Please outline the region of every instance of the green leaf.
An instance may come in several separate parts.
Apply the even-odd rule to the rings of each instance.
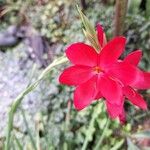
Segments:
[[[128,147],[127,150],[140,150],[131,140],[130,138],[127,138],[127,143]]]
[[[119,150],[123,144],[124,143],[124,139],[122,139],[122,140],[116,143],[115,146],[114,146],[109,150]]]
[[[97,34],[94,27],[93,26],[86,16],[85,16],[81,10],[78,6],[77,4],[76,8],[77,7],[78,12],[80,16],[84,27],[83,31],[85,35],[85,36],[91,44],[95,49],[98,53],[101,48],[100,45],[98,41]]]
[[[14,138],[16,142],[17,146],[19,150],[23,150],[23,148],[20,142],[14,134]]]
[[[150,140],[150,130],[146,130],[148,131],[143,131],[138,133],[132,134],[133,137],[138,138],[149,138]]]
[[[27,132],[30,138],[31,143],[34,150],[36,150],[36,143],[30,129],[28,125],[28,121],[27,121],[25,113],[23,109],[20,109],[22,114],[24,123],[26,127]]]
[[[95,34],[95,32],[96,34],[95,29],[91,23],[88,19],[83,13],[77,4],[77,9],[81,18],[83,24],[86,30],[90,32],[91,34]]]

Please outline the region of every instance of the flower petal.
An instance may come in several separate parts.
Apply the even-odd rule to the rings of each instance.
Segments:
[[[137,50],[133,52],[128,55],[127,56],[124,60],[124,62],[127,62],[132,64],[136,66],[137,66],[141,59],[142,55],[142,51],[141,50]]]
[[[108,42],[106,46],[104,47],[100,53],[99,62],[100,66],[102,67],[106,67],[111,64],[116,62],[117,60],[120,56],[124,50],[126,41],[126,38],[122,37],[117,37]]]
[[[128,98],[131,103],[143,109],[147,109],[147,104],[146,103],[140,94],[135,91],[135,90],[128,86],[126,87],[124,87],[123,90],[124,95]]]
[[[77,110],[80,110],[91,104],[92,100],[94,100],[96,93],[97,93],[96,88],[96,76],[93,77],[93,78],[82,84],[77,87],[74,93],[74,105]]]
[[[137,89],[149,89],[150,87],[150,72],[146,72],[139,70],[138,79],[136,80],[137,81],[130,85],[133,87]]]
[[[96,51],[90,46],[83,43],[76,43],[74,44],[73,44],[67,48],[66,53],[67,56],[70,61],[74,64],[79,65],[94,66],[97,64],[97,57],[98,55]]]
[[[114,104],[110,103],[107,101],[106,100],[106,105],[107,111],[109,115],[109,117],[113,119],[118,117],[120,117],[118,116],[123,117],[122,115],[124,107],[123,109],[123,103],[122,103],[119,105]]]
[[[107,43],[105,34],[103,30],[103,27],[99,24],[98,23],[96,27],[97,31],[97,35],[99,42],[102,48],[103,47],[107,44],[105,43]]]
[[[98,92],[95,97],[95,98],[93,99],[98,100],[103,97],[102,96],[101,92]]]
[[[123,95],[122,90],[122,88],[120,84],[114,80],[107,77],[102,77],[98,79],[98,88],[100,91],[103,97],[110,103],[120,105],[120,104],[122,100]]]
[[[72,66],[64,70],[62,74],[60,75],[59,80],[60,83],[68,85],[75,85],[75,86],[83,83],[84,82],[85,82],[90,79],[93,75],[92,72],[92,68],[87,66],[75,65],[77,66]]]
[[[124,124],[126,121],[126,116],[124,108],[123,107],[122,111],[119,116],[119,121],[122,123],[120,124]]]
[[[111,77],[116,78],[122,82],[123,84],[128,85],[129,85],[136,82],[136,81],[140,79],[138,79],[139,77],[139,69],[132,65],[128,63],[124,62],[118,62],[116,63],[109,68],[108,68],[107,72]]]

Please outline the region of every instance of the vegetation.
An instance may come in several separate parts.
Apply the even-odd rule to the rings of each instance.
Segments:
[[[100,23],[104,26],[108,40],[115,35],[124,35],[127,39],[127,45],[125,54],[121,57],[125,57],[130,52],[139,48],[143,51],[143,58],[139,66],[145,70],[150,70],[150,15],[150,1],[138,0],[129,0],[122,20],[116,16],[116,4],[114,0],[83,0],[79,1],[67,0],[5,0],[0,0],[0,67],[0,88],[2,100],[0,100],[0,115],[6,114],[3,119],[5,124],[0,122],[0,149],[11,150],[50,150],[57,149],[70,150],[74,149],[91,150],[123,150],[127,149],[132,150],[145,149],[149,149],[150,132],[149,129],[149,111],[143,111],[134,107],[129,103],[124,104],[127,116],[127,124],[121,125],[118,120],[109,120],[107,115],[105,106],[103,102],[96,102],[87,108],[79,112],[74,109],[72,98],[73,88],[67,87],[62,85],[58,82],[58,78],[61,72],[68,64],[67,59],[63,56],[66,46],[73,42],[83,41],[88,42],[82,31],[83,26],[77,10],[75,6],[77,4],[82,8],[84,13],[93,24]],[[150,90],[145,91],[140,91],[150,107]],[[11,76],[14,73],[15,81]],[[118,19],[118,23],[114,22]],[[14,95],[10,95],[13,91]],[[11,100],[7,99],[8,96]],[[4,109],[6,104],[6,110]]]

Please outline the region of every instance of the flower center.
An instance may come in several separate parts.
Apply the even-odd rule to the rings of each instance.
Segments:
[[[98,66],[96,66],[93,68],[94,72],[99,73],[102,71],[100,67]]]

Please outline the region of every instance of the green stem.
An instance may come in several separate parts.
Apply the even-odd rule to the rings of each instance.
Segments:
[[[16,142],[18,150],[23,150],[23,148],[20,142],[14,134],[14,139]]]
[[[94,132],[95,131],[91,132],[94,127],[94,125],[95,121],[101,112],[100,110],[102,109],[100,109],[102,105],[103,107],[103,103],[99,103],[101,102],[97,103],[96,107],[93,107],[93,109],[92,118],[90,122],[89,127],[86,131],[85,137],[86,136],[81,150],[86,150],[89,142],[90,140],[89,136],[90,138],[93,134]]]
[[[127,8],[127,6],[128,0],[116,0],[115,13],[114,26],[115,24],[114,29],[114,37],[120,35],[122,35],[124,30],[124,25],[125,19]]]
[[[87,146],[88,146],[89,138],[88,139],[89,136],[88,131],[92,128],[96,118],[95,117],[91,117],[93,118],[91,119],[89,127],[86,133],[86,137],[83,145],[81,150],[86,150]]]
[[[36,88],[42,79],[50,72],[52,68],[56,66],[64,63],[68,61],[66,57],[64,56],[61,57],[55,60],[44,70],[36,81],[28,86],[24,91],[17,96],[12,105],[8,116],[8,123],[7,130],[6,139],[5,146],[5,150],[10,150],[10,141],[11,133],[13,129],[13,125],[14,115],[18,107],[25,96]]]
[[[24,123],[26,127],[27,132],[31,141],[32,146],[34,150],[36,150],[36,144],[32,135],[31,132],[30,128],[29,128],[28,124],[24,110],[22,108],[20,109],[23,117]]]
[[[69,100],[67,106],[67,111],[65,120],[64,129],[65,133],[64,134],[64,137],[69,130],[70,119],[71,107],[72,103],[71,105],[71,100]],[[66,136],[65,138],[64,142],[65,141],[63,145],[63,149],[66,150],[68,149],[68,142],[66,140]]]
[[[109,118],[107,118],[107,120],[103,130],[102,135],[101,135],[99,140],[98,141],[98,142],[95,147],[94,150],[99,150],[102,143],[104,139],[105,135],[106,132],[109,126],[110,122]]]

